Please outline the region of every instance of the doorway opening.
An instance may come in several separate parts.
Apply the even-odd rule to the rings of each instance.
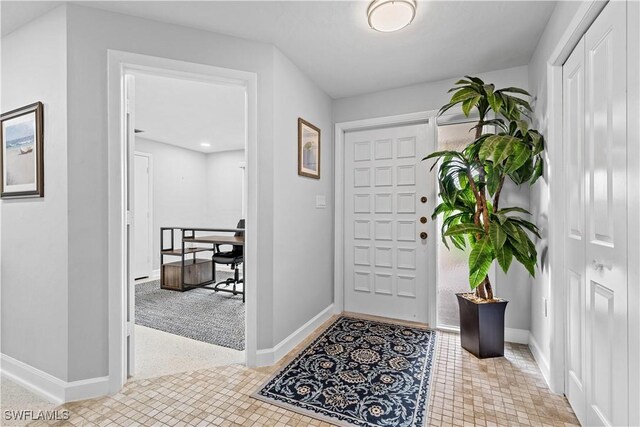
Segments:
[[[129,375],[137,379],[245,362],[244,244],[226,240],[244,238],[246,96],[244,86],[167,76],[147,71],[132,71],[125,74],[129,129],[128,141],[134,151],[132,164],[127,173],[131,204],[129,264],[134,285],[130,293],[134,310]]]
[[[111,393],[118,392],[130,377],[136,377],[136,303],[136,275],[141,278],[138,284],[148,284],[156,280],[155,292],[159,291],[164,264],[171,264],[173,282],[167,278],[163,283],[187,285],[178,290],[163,289],[162,308],[153,320],[170,324],[169,332],[156,328],[163,333],[182,332],[185,323],[212,322],[211,317],[225,312],[220,304],[211,309],[211,300],[224,296],[227,301],[235,301],[241,312],[235,325],[244,348],[239,359],[224,361],[220,364],[244,362],[249,366],[255,366],[257,351],[257,299],[254,279],[257,275],[257,77],[254,73],[117,51],[109,51],[109,278],[111,285],[109,295],[109,388]],[[176,110],[170,118],[162,118],[163,111],[174,107],[173,102],[157,101],[157,96],[173,96],[187,91],[168,88],[149,91],[156,99],[156,115],[171,126],[159,132],[161,136],[152,137],[154,124],[145,129],[136,118],[136,79],[143,76],[172,79],[180,84],[207,85],[224,88],[239,94],[239,149],[221,148],[222,138],[215,134],[210,135],[211,141],[197,140],[197,149],[188,150],[178,145],[185,143],[196,126],[189,123],[195,117],[209,124],[216,124],[216,110],[190,108],[191,114]],[[149,242],[139,235],[142,261],[136,265],[136,211],[136,149],[140,175],[153,182],[163,161],[172,160],[165,173],[174,173],[172,185],[187,194],[204,182],[226,183],[235,182],[233,186],[216,187],[215,200],[204,190],[198,199],[191,197],[186,199],[182,192],[172,200],[161,206],[156,183],[139,185],[142,195],[146,188],[151,195],[147,203],[150,226],[142,221],[141,230],[148,230]],[[180,354],[178,360],[153,351],[152,357],[163,357],[173,372],[195,369],[193,363],[210,363],[213,359],[207,355]],[[191,156],[204,156],[200,163],[203,169],[216,171],[197,178],[192,162],[181,163],[177,155],[165,156],[148,151],[153,144],[165,150],[191,151]],[[181,207],[184,214],[179,223],[153,225],[153,218],[176,207]],[[212,347],[205,333],[189,337],[185,332],[180,339]],[[216,211],[215,215],[200,214],[207,222],[197,222],[193,206],[197,204]],[[162,314],[180,314],[181,308],[193,322],[181,322]],[[179,143],[171,144],[161,139],[171,134],[182,136]],[[219,329],[214,338],[236,336]],[[181,299],[181,304],[168,303],[166,295]],[[193,264],[207,266],[194,276]],[[236,203],[230,201],[228,188],[235,188],[233,196]],[[175,120],[181,115],[186,116],[183,127]],[[237,161],[226,157],[238,150]],[[189,188],[178,185],[182,181],[191,184]],[[136,145],[136,128],[138,132],[141,142]],[[227,208],[240,204],[240,211]],[[143,135],[148,139],[145,153]],[[213,259],[219,257],[232,256],[232,259]],[[217,316],[212,324],[222,323]],[[169,262],[169,256],[175,256],[176,261]],[[163,375],[165,371],[146,375]],[[203,239],[208,239],[206,244],[198,244]],[[226,171],[223,177],[215,174]],[[201,303],[210,304],[203,309]]]

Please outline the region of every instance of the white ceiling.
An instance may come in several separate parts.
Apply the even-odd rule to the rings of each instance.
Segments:
[[[367,27],[366,16],[367,1],[100,1],[78,2],[88,6],[274,44],[333,98],[338,98],[423,82],[528,64],[556,2],[538,1],[422,1],[418,2],[417,17],[410,26],[396,33],[379,33]],[[3,27],[15,28],[15,19],[25,18],[15,11],[19,6],[5,7],[3,3]]]
[[[135,128],[144,130],[137,136],[205,153],[243,149],[245,144],[244,131],[245,125],[244,121],[245,103],[244,87],[215,84],[142,74],[137,74],[135,78]],[[200,143],[208,143],[211,147],[202,147]]]

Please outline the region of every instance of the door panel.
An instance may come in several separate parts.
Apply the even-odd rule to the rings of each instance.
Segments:
[[[135,240],[132,217],[135,202],[134,198],[135,180],[135,161],[134,157],[135,141],[135,77],[132,75],[125,75],[126,136],[126,159],[125,163],[126,167],[127,184],[126,193],[126,251],[125,258],[127,263],[126,268],[126,334],[127,338],[126,347],[126,353],[127,375],[130,377],[134,375],[135,369],[135,336],[134,332],[135,318],[135,302],[134,259],[133,257]]]
[[[589,372],[587,384],[588,396],[587,425],[628,425],[628,369],[627,302],[627,193],[626,83],[626,2],[610,2],[592,25],[585,36],[586,110],[585,128],[587,189],[586,193],[588,228],[586,246],[586,278],[590,286],[586,307],[588,318],[586,339],[588,348],[587,361]]]
[[[564,155],[566,165],[565,172],[566,200],[564,208],[566,229],[565,242],[565,280],[567,285],[566,374],[566,395],[573,408],[576,415],[583,425],[586,421],[586,392],[584,383],[585,353],[585,311],[586,307],[585,256],[585,207],[584,132],[584,89],[585,68],[584,61],[584,39],[582,39],[563,67],[563,116],[564,120],[563,133]]]
[[[433,183],[428,182],[428,165],[420,160],[434,148],[430,125],[424,124],[385,128],[347,133],[345,137],[345,233],[344,240],[345,254],[344,291],[345,311],[355,312],[424,323],[428,321],[427,287],[434,284],[434,269],[428,256],[430,241],[419,237],[421,231],[430,231],[431,224],[419,224],[419,216],[428,216],[432,209],[434,189]],[[421,196],[428,196],[428,203],[421,203]]]
[[[150,176],[150,170],[149,157],[136,154],[134,168],[135,177],[134,204],[134,249],[133,253],[134,261],[134,271],[134,279],[151,276],[151,268],[150,224],[150,196],[149,192]]]

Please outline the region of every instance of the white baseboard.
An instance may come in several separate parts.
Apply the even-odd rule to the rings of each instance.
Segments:
[[[0,354],[0,359],[1,365],[0,369],[1,375],[29,390],[47,400],[51,402],[60,404],[73,401],[82,400],[104,396],[108,394],[108,377],[100,377],[70,382],[64,381],[47,373],[4,354]]]
[[[529,347],[532,354],[537,363],[540,370],[548,386],[550,387],[550,365],[548,360],[545,356],[532,334],[529,334]]]
[[[505,328],[505,335],[504,333],[505,342],[508,342],[522,344],[529,344],[529,336],[530,334],[528,330],[511,328]],[[444,331],[455,333],[459,333],[459,327],[451,326],[441,326],[436,329]]]
[[[293,349],[332,316],[334,311],[333,304],[331,304],[275,346],[273,348],[258,350],[256,360],[257,366],[270,366],[276,363]]]
[[[530,336],[529,330],[510,328],[505,328],[505,341],[508,342],[529,345],[529,334]]]

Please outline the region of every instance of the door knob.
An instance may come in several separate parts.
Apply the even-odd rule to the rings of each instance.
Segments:
[[[605,268],[609,270],[612,270],[612,265],[596,259],[592,259],[592,268],[597,271],[601,271]]]
[[[420,222],[423,224],[427,223],[427,218],[423,216],[423,217],[420,218]]]
[[[421,232],[420,235],[420,237],[422,240],[426,240],[428,236],[429,235],[425,232]]]
[[[427,198],[426,196],[422,196],[420,200],[422,203],[426,203],[428,199]]]

